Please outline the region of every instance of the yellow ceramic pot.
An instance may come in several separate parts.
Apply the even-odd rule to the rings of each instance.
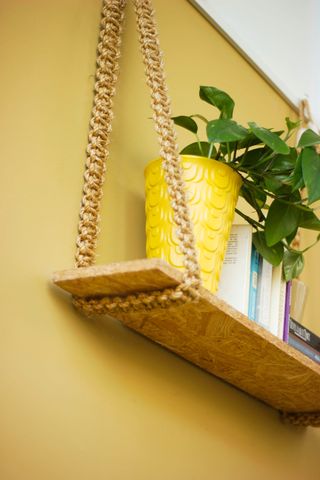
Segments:
[[[241,184],[241,177],[232,169],[226,165],[214,160],[203,157],[185,155],[181,157],[189,207],[193,224],[201,271],[201,275],[204,287],[214,293],[217,289],[222,265],[229,236]],[[183,269],[183,259],[175,232],[176,228],[173,219],[173,213],[167,191],[167,187],[162,168],[162,159],[158,159],[151,162],[145,169],[146,189],[146,235],[147,239],[146,250],[148,258],[161,258],[165,260],[176,268]]]

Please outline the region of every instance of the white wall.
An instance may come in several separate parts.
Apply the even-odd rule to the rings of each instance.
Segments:
[[[301,98],[308,97],[313,115],[317,124],[320,125],[320,64],[319,60],[320,30],[320,5],[318,0],[253,0],[226,0],[222,2],[218,0],[189,0],[203,12],[211,22],[215,24],[242,52],[276,87],[291,102],[297,107]]]

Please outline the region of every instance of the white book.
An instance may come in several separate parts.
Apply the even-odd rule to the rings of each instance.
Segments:
[[[251,252],[252,248],[252,226],[246,225],[233,225],[231,231],[221,272],[218,290],[216,294],[217,296],[242,313],[246,315],[248,314],[249,293],[250,279]]]
[[[303,323],[303,316],[307,295],[307,287],[305,283],[297,279],[293,279],[291,287],[291,300],[290,313],[290,317],[300,323]]]
[[[279,336],[279,332],[281,331],[281,339],[283,335],[283,326],[285,310],[285,303],[286,283],[283,278],[282,271],[282,263],[280,265],[272,268],[271,296],[270,311],[269,331],[276,336]]]
[[[256,322],[268,330],[269,330],[270,326],[270,315],[271,301],[272,279],[272,272],[273,268],[272,265],[263,258],[261,258],[261,265],[260,274],[258,278],[257,302],[256,309]]]

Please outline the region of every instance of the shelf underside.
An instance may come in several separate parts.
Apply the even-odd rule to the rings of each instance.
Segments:
[[[307,412],[320,411],[320,366],[232,308],[205,289],[201,289],[200,301],[179,306],[142,312],[118,313],[114,316],[127,326],[156,342],[203,369],[217,376],[277,409],[292,412]],[[181,272],[159,259],[146,259],[56,272],[53,279],[54,283],[70,293],[78,296],[91,297],[106,295],[125,295],[135,292],[148,291],[177,286],[181,281],[182,276]]]

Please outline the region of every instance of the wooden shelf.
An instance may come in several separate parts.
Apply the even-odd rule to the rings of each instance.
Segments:
[[[200,301],[166,309],[157,309],[146,312],[119,313],[115,317],[127,326],[158,343],[205,370],[217,376],[277,409],[292,412],[309,412],[320,411],[320,366],[249,319],[206,290],[201,288]],[[124,295],[140,291],[148,291],[177,286],[182,280],[181,272],[159,259],[132,261],[63,271],[55,273],[53,280],[55,284],[72,294],[79,296]]]

